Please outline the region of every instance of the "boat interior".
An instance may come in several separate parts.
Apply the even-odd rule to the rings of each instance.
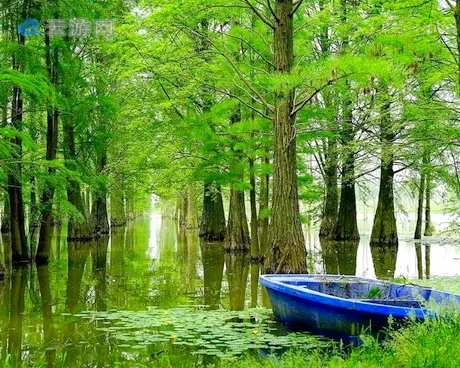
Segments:
[[[365,302],[403,307],[409,307],[422,308],[424,304],[429,301],[433,301],[438,304],[453,298],[460,303],[460,297],[446,293],[414,285],[390,283],[343,276],[332,277],[330,276],[304,276],[302,277],[288,277],[278,280],[284,284],[294,286],[298,288],[311,290],[317,292],[341,298],[357,300]]]

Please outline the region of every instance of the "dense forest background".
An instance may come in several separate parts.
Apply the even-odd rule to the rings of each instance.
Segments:
[[[152,192],[160,199],[163,213],[178,220],[187,229],[199,228],[204,241],[223,241],[227,251],[249,251],[254,260],[265,260],[265,272],[305,272],[306,254],[302,223],[318,224],[321,237],[338,241],[356,241],[360,236],[357,223],[358,207],[375,209],[371,245],[394,248],[398,243],[396,212],[411,212],[404,199],[415,197],[417,225],[414,238],[433,235],[431,208],[435,206],[456,218],[459,208],[460,182],[459,146],[460,142],[459,104],[460,72],[460,1],[404,0],[385,1],[217,0],[78,1],[0,0],[0,176],[2,208],[1,232],[10,238],[12,263],[21,264],[35,258],[38,263],[49,262],[52,228],[63,221],[68,228],[68,241],[85,242],[107,233],[149,210]],[[101,19],[114,23],[113,33],[97,29]],[[39,27],[19,27],[28,19],[38,20]]]

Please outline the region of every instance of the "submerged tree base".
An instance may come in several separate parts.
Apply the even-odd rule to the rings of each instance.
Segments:
[[[307,253],[303,243],[294,243],[290,244],[286,243],[276,243],[272,245],[266,257],[264,267],[266,274],[303,274],[308,273],[307,269],[306,260]]]

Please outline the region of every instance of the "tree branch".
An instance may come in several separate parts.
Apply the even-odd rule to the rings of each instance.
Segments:
[[[302,4],[304,0],[297,0],[297,1],[293,3],[293,9],[290,14],[292,16],[296,13]]]
[[[270,27],[270,28],[275,29],[275,25],[258,11],[256,7],[252,4],[251,4],[250,0],[241,0],[249,6],[259,19],[261,19],[264,23]]]
[[[304,107],[320,92],[325,88],[329,86],[339,79],[342,79],[347,77],[352,73],[349,73],[335,79],[331,79],[325,84],[319,88],[316,89],[312,94],[296,104],[292,112],[291,111],[291,116],[293,116],[296,114]]]

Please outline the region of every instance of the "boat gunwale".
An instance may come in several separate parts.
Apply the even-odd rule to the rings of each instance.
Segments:
[[[276,280],[286,278],[301,278],[308,279],[321,278],[325,279],[329,278],[339,279],[342,277],[348,279],[354,279],[362,281],[383,284],[392,284],[409,287],[415,287],[412,285],[407,285],[388,282],[383,282],[379,280],[347,275],[336,275],[300,274],[284,275],[269,274],[260,276],[260,283],[267,288],[270,288],[276,291],[310,301],[339,309],[345,309],[353,311],[376,315],[391,316],[399,318],[406,318],[412,316],[418,319],[424,319],[427,311],[425,308],[392,306],[367,302],[356,299],[349,299],[335,296],[294,285],[290,285]]]

